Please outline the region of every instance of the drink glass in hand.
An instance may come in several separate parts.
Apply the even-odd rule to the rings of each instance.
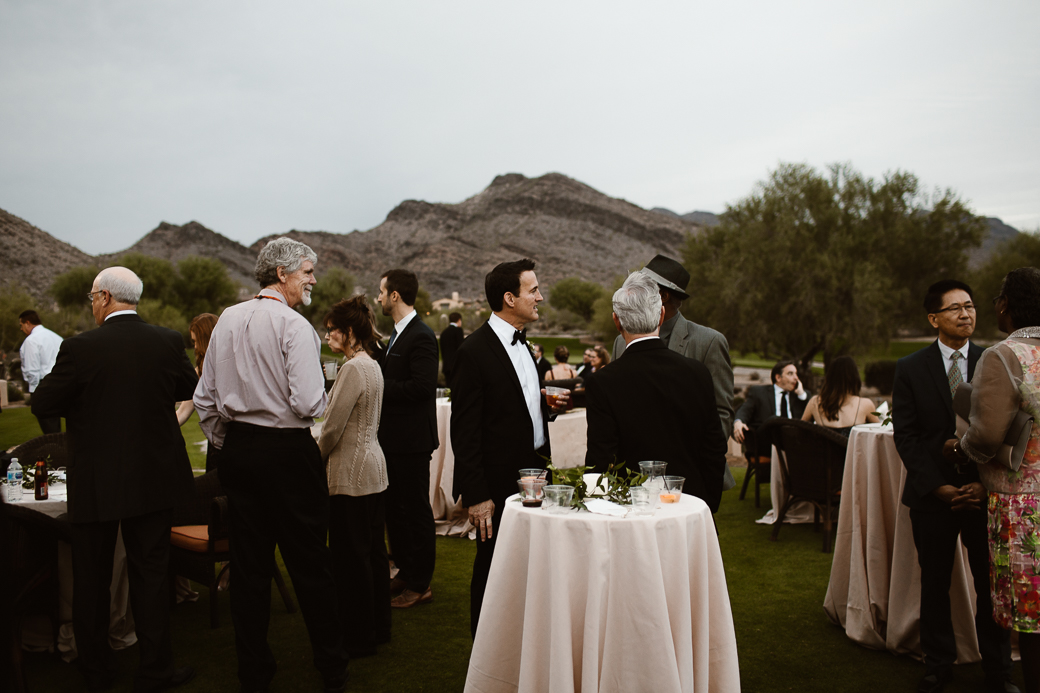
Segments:
[[[569,394],[569,390],[566,388],[552,387],[545,387],[546,404],[551,408],[557,408],[557,401],[561,396]]]

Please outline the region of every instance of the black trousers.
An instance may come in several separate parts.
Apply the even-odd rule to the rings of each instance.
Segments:
[[[429,497],[431,452],[406,454],[400,453],[385,453],[389,486],[386,492],[386,528],[394,561],[399,570],[397,577],[405,581],[407,588],[421,594],[429,587],[433,575],[436,557],[436,538],[435,523]]]
[[[61,417],[43,418],[36,417],[41,430],[43,434],[60,433],[61,431]]]
[[[492,517],[492,536],[486,540],[482,541],[478,530],[476,539],[477,543],[477,551],[473,566],[473,573],[471,583],[471,636],[475,638],[482,604],[484,598],[496,542],[500,529],[506,498],[494,499],[495,507]]]
[[[312,645],[315,666],[328,683],[343,678],[348,660],[343,646],[329,552],[326,542],[329,508],[327,478],[316,442],[308,429],[275,429],[234,422],[230,423],[217,470],[228,499],[231,561],[234,567],[234,584],[229,594],[235,632],[239,679],[243,689],[263,689],[275,675],[276,662],[267,642],[275,545],[280,549],[295,590]]]
[[[385,497],[385,492],[363,496],[334,495],[330,497],[329,546],[332,556],[332,570],[339,597],[339,612],[348,651],[369,650],[390,640],[391,622],[389,564],[384,536],[385,514]]]
[[[1006,675],[1011,669],[1009,634],[993,620],[989,578],[989,565],[986,510],[923,512],[910,509],[910,518],[921,571],[921,644],[925,657],[926,670],[930,673],[945,673],[957,659],[949,594],[958,535],[967,550],[969,565],[975,590],[977,595],[975,625],[984,670],[989,676]]]
[[[110,591],[115,544],[120,525],[128,563],[129,595],[139,646],[140,661],[133,691],[159,690],[174,672],[170,630],[168,571],[172,509],[165,509],[139,516],[110,521],[72,524],[73,600],[73,625],[78,651],[77,665],[90,685],[103,682],[117,674],[116,661],[108,642],[111,601]]]

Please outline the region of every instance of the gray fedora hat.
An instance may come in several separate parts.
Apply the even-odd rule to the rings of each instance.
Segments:
[[[689,298],[686,288],[689,284],[690,274],[679,262],[658,253],[640,272],[650,277],[662,287],[680,296],[684,299]]]

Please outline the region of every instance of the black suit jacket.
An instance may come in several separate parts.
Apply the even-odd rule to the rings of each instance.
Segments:
[[[780,415],[776,408],[774,385],[749,386],[746,400],[739,408],[735,417],[750,427],[757,427],[773,416]],[[807,405],[808,395],[805,400],[801,400],[792,391],[788,398],[790,409],[790,419],[801,419]]]
[[[550,451],[548,425],[551,415],[544,398],[540,396],[545,446],[537,452],[533,447],[533,425],[516,372],[503,345],[489,324],[485,323],[465,340],[457,354],[452,392],[451,439],[455,460],[452,494],[468,507],[490,499],[499,507],[511,495],[518,492],[519,470],[523,468],[545,468]]]
[[[925,511],[948,511],[950,507],[931,494],[936,488],[948,484],[959,487],[979,479],[977,465],[964,464],[965,474],[958,474],[953,464],[946,461],[941,452],[945,441],[955,436],[956,425],[948,379],[937,340],[929,346],[897,361],[893,393],[893,422],[895,445],[908,472],[902,502],[910,508]],[[968,366],[965,382],[969,382],[984,348],[969,343]]]
[[[386,453],[430,453],[439,446],[436,416],[436,396],[438,365],[438,348],[435,333],[416,315],[408,323],[388,351],[385,347],[378,355],[384,379],[383,403],[378,437],[382,450]]]
[[[174,407],[177,402],[192,399],[198,378],[186,355],[182,336],[175,331],[146,323],[135,314],[111,317],[101,327],[62,341],[53,371],[42,381],[32,396],[32,412],[39,418],[64,416],[67,421],[68,447],[72,463],[68,470],[68,519],[78,523],[121,519],[173,507],[193,491],[193,475]]]
[[[456,354],[459,347],[463,341],[464,335],[462,328],[449,324],[442,332],[440,336],[440,342],[441,356],[443,363],[443,370],[446,380],[450,381],[452,376],[453,366]]]
[[[536,360],[535,364],[537,369],[540,383],[544,383],[546,374],[552,370],[552,364],[544,357],[540,361]]]
[[[702,498],[715,513],[721,498],[727,446],[715,400],[713,380],[706,366],[700,362],[671,351],[661,339],[654,339],[634,344],[615,361],[587,381],[586,390],[588,437],[586,464],[602,474],[615,460],[638,473],[640,461],[655,460],[668,462],[667,474],[685,477],[683,492]]]

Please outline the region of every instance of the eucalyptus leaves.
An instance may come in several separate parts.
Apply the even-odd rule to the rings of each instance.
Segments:
[[[590,491],[583,476],[593,468],[584,466],[560,470],[551,464],[547,465],[555,484],[574,486],[575,491],[570,506],[586,511],[585,499],[598,498],[605,499],[620,505],[631,505],[631,487],[641,485],[647,480],[647,476],[629,469],[616,463],[609,466],[607,472],[600,476],[596,486]]]

